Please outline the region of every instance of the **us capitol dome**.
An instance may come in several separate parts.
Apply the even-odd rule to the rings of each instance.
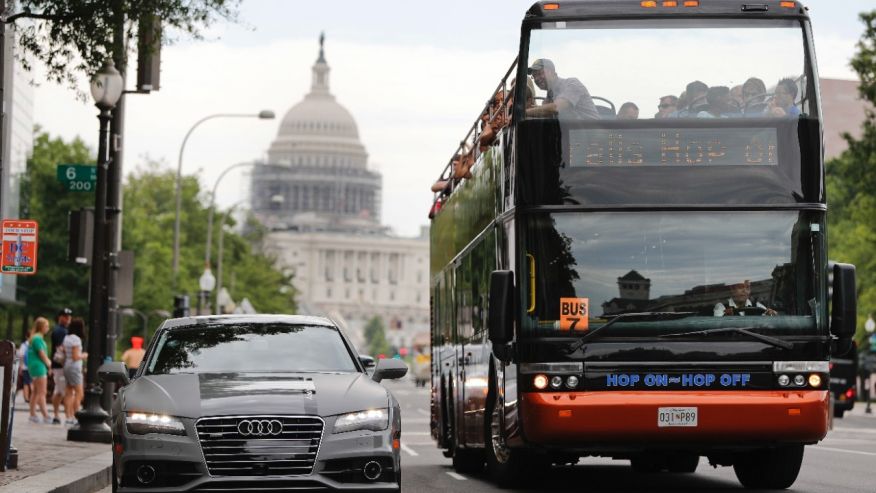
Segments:
[[[362,328],[374,316],[382,318],[389,343],[397,348],[410,347],[415,336],[429,333],[429,252],[428,227],[424,226],[417,237],[398,237],[380,222],[382,179],[380,173],[368,168],[368,153],[360,140],[357,124],[350,112],[336,100],[329,90],[329,71],[321,36],[319,56],[312,68],[312,87],[304,99],[287,111],[267,152],[267,161],[255,163],[251,183],[251,204],[254,215],[270,230],[262,242],[262,248],[277,259],[278,266],[293,277],[300,313],[327,316],[344,326],[358,347],[362,347]]]
[[[321,36],[319,57],[313,66],[311,90],[301,101],[288,110],[282,120],[277,135],[267,152],[267,162],[258,164],[252,175],[251,198],[253,213],[271,230],[328,231],[355,231],[363,233],[383,233],[387,228],[380,226],[380,211],[382,178],[379,172],[367,168],[368,155],[359,138],[358,127],[351,113],[335,99],[329,88],[329,67],[326,60]]]

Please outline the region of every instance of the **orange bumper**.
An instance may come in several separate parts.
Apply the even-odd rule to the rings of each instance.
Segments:
[[[674,391],[615,391],[560,393],[522,393],[521,407],[524,436],[529,441],[545,445],[600,443],[690,443],[707,442],[714,445],[750,442],[817,442],[827,434],[829,422],[829,392],[825,391],[703,391],[696,392]],[[659,407],[696,407],[698,411],[697,427],[657,427],[657,416]]]

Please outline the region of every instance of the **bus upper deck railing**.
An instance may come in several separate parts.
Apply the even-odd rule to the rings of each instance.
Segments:
[[[513,75],[519,62],[515,59],[486,103],[483,109],[468,131],[443,169],[438,179],[431,187],[434,194],[432,206],[429,213],[429,219],[433,218],[438,212],[446,199],[462,181],[471,177],[471,171],[476,164],[480,155],[490,147],[498,143],[498,134],[510,123],[513,104],[513,90],[514,82]]]

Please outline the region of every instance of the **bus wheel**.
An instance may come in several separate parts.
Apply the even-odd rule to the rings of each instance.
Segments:
[[[785,489],[789,487],[795,482],[801,466],[803,455],[803,445],[792,445],[756,451],[739,455],[733,465],[737,477],[744,487],[750,489]]]
[[[669,472],[676,473],[694,473],[698,467],[699,461],[699,456],[695,454],[685,453],[678,453],[669,457],[667,465]]]
[[[630,464],[633,471],[639,474],[654,474],[660,472],[662,469],[661,464],[652,455],[644,454],[630,458]]]
[[[486,462],[488,475],[495,484],[502,488],[518,487],[535,479],[543,477],[543,472],[551,466],[550,459],[525,450],[509,448],[505,443],[501,427],[500,415],[494,399],[489,399],[487,409],[487,418],[484,423]]]

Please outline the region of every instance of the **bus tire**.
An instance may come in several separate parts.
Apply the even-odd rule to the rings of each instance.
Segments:
[[[845,410],[843,409],[834,408],[833,413],[834,417],[837,418],[843,418],[844,416]]]
[[[662,468],[661,465],[654,456],[647,454],[643,454],[630,458],[630,465],[633,471],[638,474],[655,474],[661,472]]]
[[[667,467],[669,472],[674,473],[690,474],[695,472],[699,463],[699,456],[691,453],[677,453],[669,457]]]
[[[542,479],[544,471],[551,467],[550,459],[546,456],[540,456],[530,451],[506,447],[502,436],[500,422],[495,397],[488,398],[484,424],[485,457],[486,459],[487,473],[492,482],[503,489],[514,488],[532,483],[535,479]]]
[[[798,475],[802,462],[804,445],[790,445],[740,454],[733,465],[736,476],[742,485],[749,489],[786,489],[794,483]]]

